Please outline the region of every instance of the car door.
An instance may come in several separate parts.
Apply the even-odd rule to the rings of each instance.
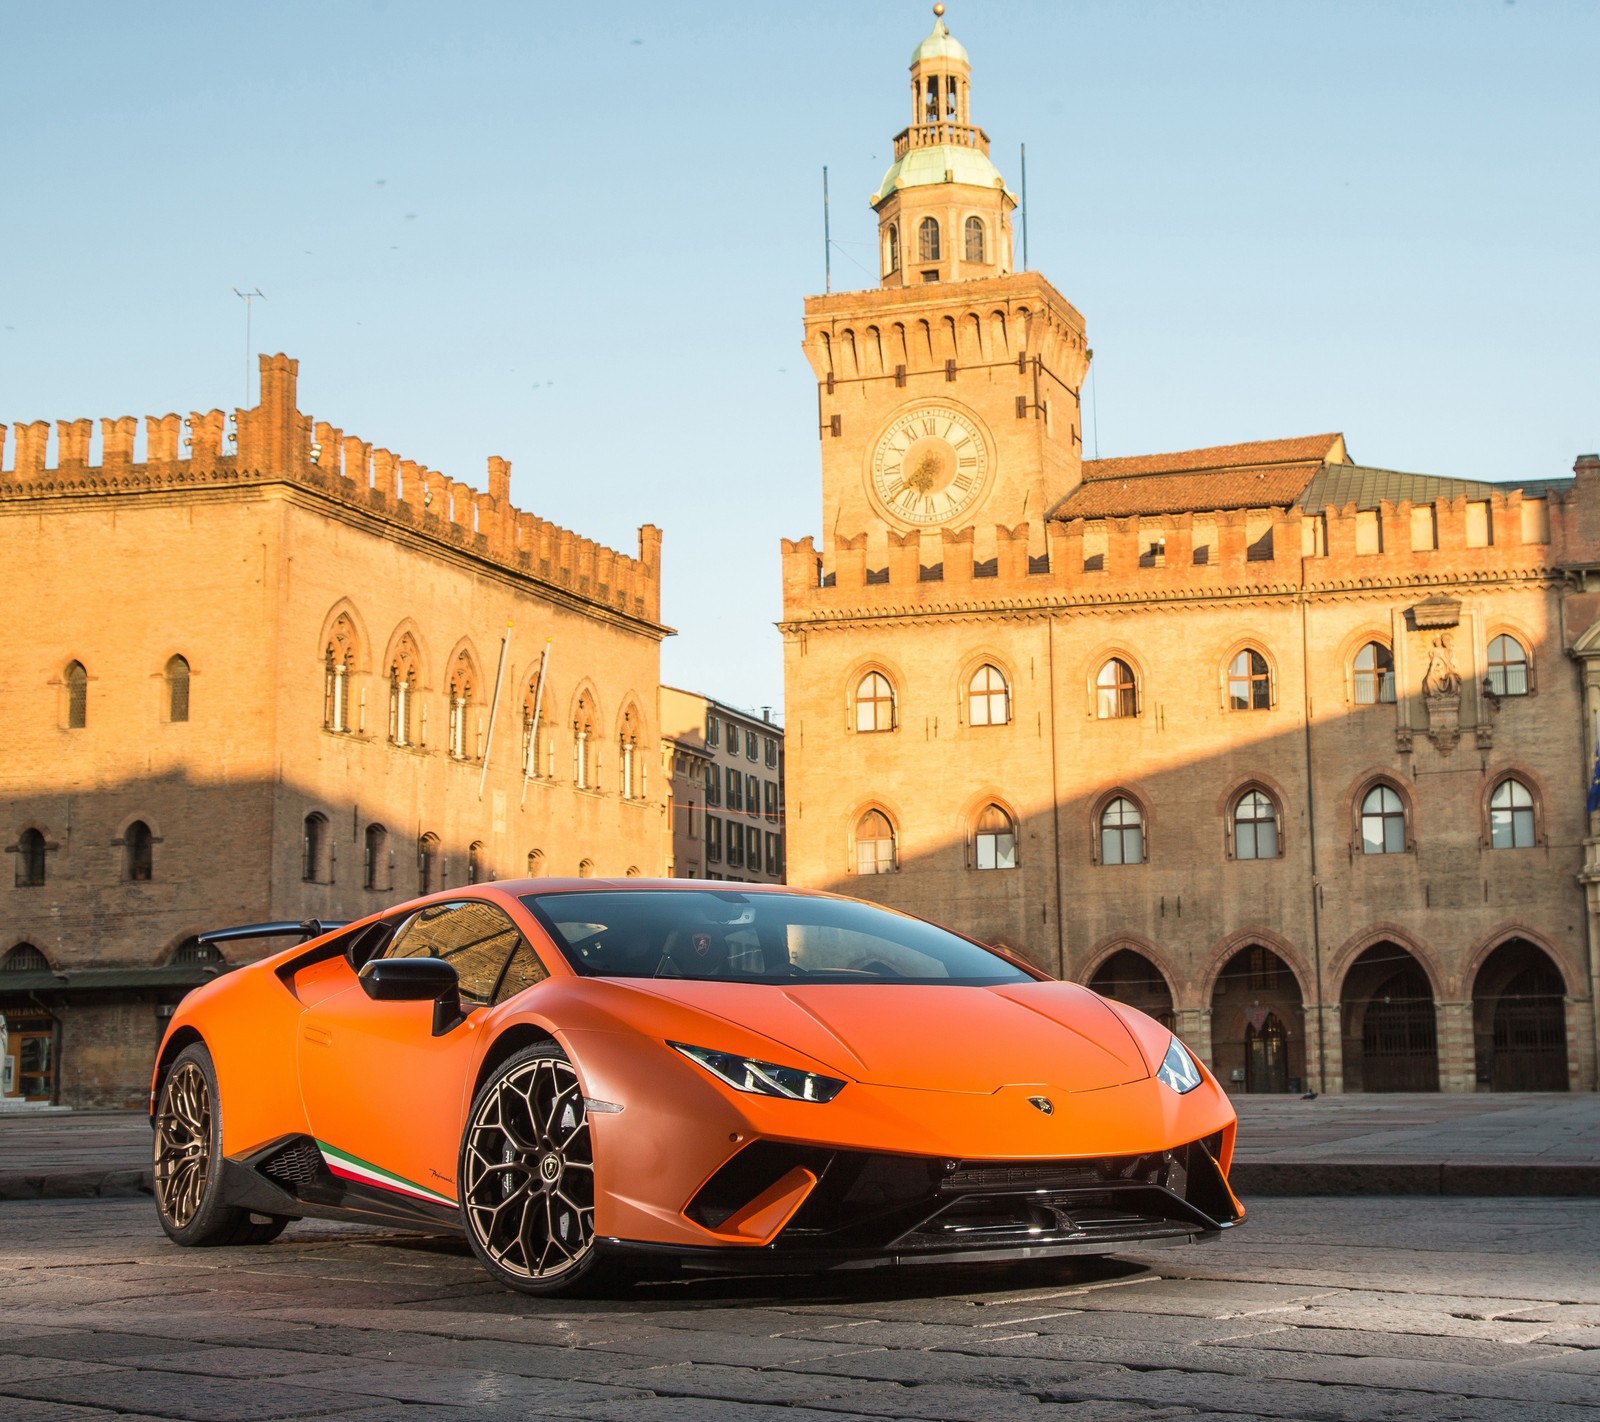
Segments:
[[[374,1001],[358,981],[308,1008],[301,1018],[298,1054],[302,1098],[313,1133],[335,1174],[415,1200],[443,1204],[455,1203],[457,1151],[487,1006],[543,977],[544,969],[510,917],[495,905],[476,898],[427,905],[402,924],[378,956],[384,958],[434,957],[457,968],[463,1017],[436,1034],[433,1001]]]

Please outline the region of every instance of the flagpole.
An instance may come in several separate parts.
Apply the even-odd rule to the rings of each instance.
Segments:
[[[499,697],[505,673],[512,630],[512,625],[509,621],[503,639],[491,703],[489,719],[486,735],[480,780],[479,796],[481,801],[484,791],[492,746]]]
[[[531,728],[525,757],[523,785],[519,806],[525,803],[526,792],[529,780],[533,776],[535,769],[534,762],[538,746],[541,710],[549,657],[553,638],[547,638],[545,647],[541,654],[539,673],[536,687]]]

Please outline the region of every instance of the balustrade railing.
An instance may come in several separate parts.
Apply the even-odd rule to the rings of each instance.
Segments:
[[[976,126],[949,122],[912,125],[897,135],[894,141],[894,156],[897,161],[913,149],[946,145],[976,148],[986,156],[989,152],[989,138],[985,131]]]

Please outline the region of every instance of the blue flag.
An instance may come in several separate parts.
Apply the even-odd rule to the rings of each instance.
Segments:
[[[1597,752],[1587,797],[1586,806],[1587,812],[1592,814],[1600,810],[1600,747],[1597,747]]]

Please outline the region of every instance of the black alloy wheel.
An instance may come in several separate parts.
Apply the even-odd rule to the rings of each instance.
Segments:
[[[583,1092],[574,1066],[556,1045],[539,1045],[523,1049],[510,1057],[476,1094],[463,1137],[458,1174],[463,1218],[472,1248],[488,1272],[501,1283],[525,1293],[548,1294],[572,1290],[582,1281],[592,1286],[600,1275],[594,1232],[595,1163]]]
[[[289,1222],[286,1218],[256,1215],[223,1202],[220,1095],[214,1065],[207,1047],[196,1041],[180,1052],[162,1080],[154,1124],[153,1159],[154,1194],[161,1225],[171,1240],[183,1246],[248,1245],[265,1244],[278,1236]]]

